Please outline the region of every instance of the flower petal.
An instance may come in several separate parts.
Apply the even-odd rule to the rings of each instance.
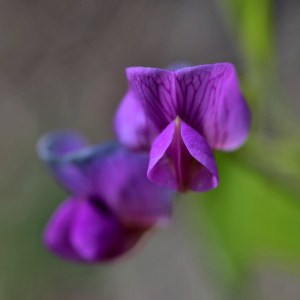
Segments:
[[[171,73],[162,71],[164,70],[145,68],[129,68],[127,71],[127,75],[129,79],[129,88],[126,94],[122,100],[117,110],[114,121],[114,127],[117,138],[122,144],[131,149],[136,150],[150,150],[152,143],[159,133],[155,124],[147,116],[141,101],[140,100],[135,89],[134,78],[141,73],[144,75],[147,74],[151,77],[151,72],[158,72],[160,75],[155,74],[153,79],[148,80],[144,77],[140,81],[147,85],[146,81],[153,87],[151,93],[152,98],[160,95],[164,95],[164,97],[168,98],[169,83],[172,79]],[[174,71],[183,68],[190,67],[189,63],[183,61],[181,62],[177,62],[170,65],[165,69],[168,71]],[[158,75],[161,79],[161,87],[157,88],[155,81],[160,81],[157,77]],[[160,107],[164,110],[164,104]]]
[[[149,228],[128,228],[119,223],[113,214],[103,208],[103,204],[98,206],[92,199],[77,196],[70,198],[60,205],[53,215],[46,227],[43,238],[45,246],[51,251],[57,255],[66,259],[81,262],[98,262],[110,260],[118,257],[131,249]]]
[[[78,132],[69,130],[62,130],[60,131],[56,131],[46,134],[40,138],[37,144],[37,152],[42,161],[46,164],[53,176],[69,190],[80,193],[88,191],[90,189],[88,180],[85,175],[79,167],[71,162],[70,159],[74,159],[78,153],[82,156],[82,153],[86,153],[90,150],[88,141]]]
[[[139,234],[126,230],[118,221],[114,216],[114,215],[100,209],[92,202],[84,200],[79,203],[70,234],[70,239],[73,246],[82,259],[88,262],[99,262],[113,259],[123,254],[132,248],[142,235],[145,232],[139,231]]]
[[[147,174],[150,181],[156,184],[172,190],[178,190],[178,185],[176,179],[175,168],[173,167],[173,163],[170,158],[166,154],[166,152],[170,146],[172,141],[175,130],[175,123],[173,120],[166,128],[157,138],[154,142],[151,149],[150,154],[150,160]]]
[[[80,149],[66,154],[59,157],[50,153],[52,155],[44,156],[42,158],[58,181],[70,190],[78,194],[82,194],[97,195],[99,190],[97,186],[97,181],[101,176],[104,177],[106,172],[105,161],[110,159],[114,156],[114,152],[118,151],[121,146],[114,142],[104,144],[86,147]],[[58,132],[57,134],[49,135],[53,139],[62,140],[63,138]],[[45,138],[44,144],[48,142]],[[38,145],[40,145],[39,141]]]
[[[212,65],[205,65],[194,67],[186,68],[175,71],[176,85],[176,91],[178,107],[178,115],[188,124],[202,135],[208,142],[211,148],[226,151],[233,150],[241,146],[245,141],[249,134],[251,119],[251,115],[248,107],[241,93],[238,80],[234,66],[229,63],[220,63]]]
[[[73,220],[76,209],[77,202],[75,198],[71,197],[60,205],[56,210],[48,223],[44,232],[43,239],[45,246],[50,250],[56,254],[64,258],[71,260],[80,261],[81,259],[79,255],[75,251],[70,243],[69,235]]]
[[[177,109],[175,85],[174,76],[174,72],[170,72],[165,70],[139,67],[132,67],[126,69],[127,76],[130,86],[134,91],[137,98],[141,103],[146,115],[157,129],[160,133],[170,122],[175,119]]]
[[[170,220],[172,207],[172,192],[153,184],[149,181],[146,175],[149,159],[149,155],[145,153],[134,153],[116,143],[108,143],[103,145],[88,148],[66,158],[61,164],[61,170],[64,171],[68,168],[72,168],[78,172],[80,181],[72,181],[73,184],[77,184],[77,190],[82,193],[101,198],[114,212],[122,221],[133,226],[142,228],[168,222]],[[72,176],[65,179],[75,179]]]
[[[120,146],[114,153],[109,155],[98,164],[97,164],[98,176],[95,178],[98,189],[98,193],[101,197],[120,219],[124,223],[131,226],[143,228],[168,222],[171,217],[173,194],[168,190],[153,184],[148,179],[146,175],[149,161],[149,155],[142,153],[133,153]]]
[[[218,174],[216,165],[212,151],[203,137],[179,118],[178,116],[175,121],[171,122],[163,132],[158,137],[154,142],[150,154],[150,159],[148,171],[148,178],[154,183],[173,190],[184,192],[190,189],[200,192],[206,191],[215,188],[218,183]]]
[[[131,226],[143,228],[167,222],[169,221],[171,215],[172,205],[172,192],[153,184],[149,181],[146,175],[149,159],[149,155],[142,153],[137,154],[127,150],[119,144],[115,143],[108,143],[103,145],[91,147],[87,147],[63,156],[59,158],[52,156],[46,161],[54,174],[66,187],[78,194],[82,194],[99,197],[106,203],[123,222]],[[60,140],[61,136],[54,136]]]
[[[134,90],[131,88],[129,88],[120,105],[117,110],[114,121],[114,127],[116,135],[121,143],[127,147],[136,150],[149,150],[153,141],[157,134],[157,129],[152,123],[150,119],[146,117],[144,110],[140,101],[136,97]]]
[[[215,149],[228,151],[233,150],[241,146],[247,138],[249,133],[251,122],[251,114],[240,90],[238,79],[234,66],[229,63],[220,63],[216,64],[182,68],[172,72],[164,70],[138,67],[127,68],[127,76],[131,87],[144,110],[144,114],[156,127],[159,132],[162,132],[170,122],[175,119],[177,115],[184,121],[201,134],[208,142],[211,148]]]
[[[40,158],[46,161],[51,160],[60,159],[71,153],[73,153],[83,148],[88,146],[89,144],[88,140],[82,135],[78,132],[73,130],[57,130],[59,131],[54,131],[46,134],[42,136],[39,140],[37,144],[37,151]]]
[[[196,165],[190,184],[190,189],[197,192],[204,192],[217,187],[219,179],[218,174],[217,167],[212,150],[204,138],[196,131],[184,122],[182,120],[181,129],[181,133],[182,139],[187,149],[191,155],[199,164]]]

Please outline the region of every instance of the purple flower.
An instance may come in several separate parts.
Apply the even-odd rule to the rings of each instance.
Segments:
[[[49,222],[44,233],[44,243],[51,251],[62,257],[76,261],[95,262],[107,261],[116,258],[131,249],[139,240],[146,231],[155,226],[162,225],[169,221],[171,214],[172,194],[167,190],[153,184],[147,179],[146,172],[149,160],[149,156],[145,154],[133,154],[115,142],[98,146],[90,146],[87,140],[78,133],[71,131],[60,131],[45,135],[38,141],[37,150],[40,158],[45,162],[56,179],[73,194],[59,206]]]
[[[174,190],[184,192],[190,189],[199,192],[207,191],[216,187],[219,180],[217,168],[212,149],[227,151],[235,150],[243,144],[247,138],[250,130],[251,116],[249,109],[240,90],[237,76],[233,65],[229,63],[219,63],[217,64],[182,68],[172,71],[139,67],[131,67],[126,70],[129,83],[129,89],[122,101],[115,117],[115,131],[120,142],[131,149],[140,150],[150,150],[150,160],[147,173],[149,179],[156,184]]]

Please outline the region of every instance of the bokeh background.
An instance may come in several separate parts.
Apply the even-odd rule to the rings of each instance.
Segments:
[[[197,300],[300,299],[300,86],[300,2],[296,0],[122,0],[0,0],[0,226],[0,300],[154,300]],[[113,138],[112,119],[116,108],[127,88],[124,68],[138,65],[163,68],[176,61],[188,61],[194,65],[228,61],[234,63],[240,76],[242,88],[253,113],[253,124],[249,141],[236,153],[216,153],[220,176],[220,184],[216,190],[202,194],[189,194],[179,197],[175,207],[174,220],[170,227],[157,233],[140,253],[131,259],[112,264],[88,266],[72,264],[58,259],[47,252],[42,246],[41,237],[44,226],[55,208],[67,195],[48,175],[35,154],[35,144],[39,136],[47,131],[59,128],[75,128],[86,133],[95,144]]]

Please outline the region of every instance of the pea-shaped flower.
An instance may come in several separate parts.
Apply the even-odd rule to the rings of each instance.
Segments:
[[[190,189],[199,192],[207,191],[216,187],[219,180],[217,168],[212,150],[232,151],[241,146],[247,138],[250,130],[251,116],[249,109],[240,90],[238,79],[233,65],[229,63],[219,63],[212,65],[205,65],[193,67],[188,67],[172,71],[152,68],[135,67],[127,68],[126,72],[129,83],[129,88],[118,109],[115,119],[115,131],[121,143],[130,148],[137,150],[150,150],[150,160],[147,173],[149,179],[156,184],[174,190],[184,192]]]
[[[44,233],[44,244],[54,253],[64,258],[76,261],[93,262],[100,262],[113,259],[125,253],[135,245],[145,232],[154,226],[162,225],[169,221],[171,215],[172,195],[169,191],[153,184],[147,179],[146,172],[149,159],[148,154],[134,154],[116,143],[111,143],[92,147],[83,136],[76,132],[70,131],[60,131],[45,135],[39,140],[37,148],[40,158],[45,162],[56,179],[74,194],[59,206],[49,222]]]

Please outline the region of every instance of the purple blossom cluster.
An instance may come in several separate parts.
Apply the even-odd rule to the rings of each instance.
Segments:
[[[129,87],[116,113],[114,127],[118,141],[96,146],[90,145],[86,138],[76,131],[68,130],[57,131],[44,135],[36,145],[39,156],[53,175],[72,195],[59,206],[48,223],[44,233],[44,243],[49,250],[66,259],[89,263],[110,261],[123,255],[133,248],[147,232],[156,227],[166,226],[171,220],[174,191],[183,192],[190,190],[204,192],[217,187],[219,178],[213,150],[232,151],[241,146],[248,137],[251,121],[251,114],[240,90],[237,76],[233,65],[229,63],[217,63],[219,64],[180,68],[176,67],[167,70],[137,67],[126,69]]]

